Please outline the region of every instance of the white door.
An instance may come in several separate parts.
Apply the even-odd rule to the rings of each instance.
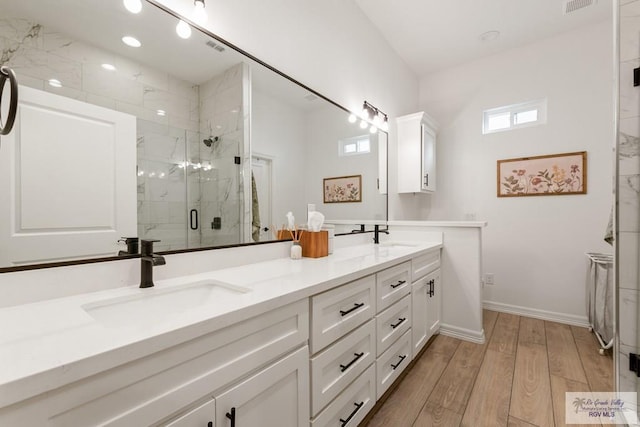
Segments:
[[[272,161],[263,157],[254,156],[252,159],[252,170],[256,185],[260,219],[260,237],[259,241],[274,240],[271,228],[272,220],[271,194],[272,188]]]
[[[219,395],[215,396],[216,406],[216,426],[222,426],[250,427],[261,426],[294,427],[309,425],[309,348],[305,346],[275,363]]]
[[[133,116],[27,87],[20,86],[18,112],[14,130],[0,141],[0,191],[3,201],[0,205],[0,266],[17,266],[29,263],[55,262],[80,258],[114,256],[118,249],[117,241],[121,236],[137,236],[136,179],[136,120]]]
[[[428,283],[429,279],[427,275],[412,284],[412,291],[411,295],[412,301],[412,334],[413,356],[417,355],[424,346],[428,340],[428,332],[427,328],[428,322],[427,308],[430,288]]]
[[[438,332],[440,326],[442,297],[441,286],[441,278],[440,269],[438,269],[427,276],[428,280],[428,286],[430,286],[430,291],[427,306],[427,334],[429,338]]]

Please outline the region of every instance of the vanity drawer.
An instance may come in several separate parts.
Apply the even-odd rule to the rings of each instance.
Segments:
[[[384,353],[379,357],[376,364],[377,376],[377,399],[380,399],[385,392],[389,387],[398,377],[403,370],[407,367],[411,360],[411,331],[408,331]]]
[[[376,342],[377,356],[380,356],[385,350],[411,327],[412,319],[411,294],[404,297],[399,301],[381,313],[376,318]]]
[[[372,365],[350,385],[311,422],[312,427],[356,426],[360,423],[375,404],[376,400],[375,366]]]
[[[311,379],[312,415],[316,415],[350,383],[364,371],[375,359],[375,323],[372,318],[369,322],[354,331],[311,359]]]
[[[311,330],[310,345],[312,354],[318,352],[331,343],[370,319],[374,316],[375,275],[366,277],[315,296],[311,298]]]
[[[379,272],[376,276],[377,290],[377,313],[383,310],[406,295],[410,293],[411,271],[411,261],[406,262]]]
[[[419,256],[412,259],[412,282],[414,282],[420,278],[433,271],[440,267],[440,249]]]
[[[114,368],[49,393],[39,403],[47,412],[46,423],[26,423],[21,425],[73,426],[77,425],[128,426],[151,425],[175,414],[202,398],[231,383],[306,342],[309,330],[308,315],[308,300],[305,299],[211,333],[200,336],[132,362]],[[41,409],[24,412],[42,413]]]

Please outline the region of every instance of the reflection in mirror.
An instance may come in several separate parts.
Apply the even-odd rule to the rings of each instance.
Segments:
[[[117,243],[122,237],[160,239],[159,252],[273,240],[272,229],[284,221],[285,212],[292,211],[300,223],[305,221],[308,204],[314,204],[327,218],[341,220],[386,219],[386,134],[372,135],[347,122],[347,111],[205,34],[194,30],[188,40],[176,35],[177,18],[147,2],[140,14],[130,14],[119,1],[83,0],[4,0],[0,6],[0,64],[14,68],[21,86],[21,102],[15,131],[0,141],[0,191],[7,202],[0,210],[0,267],[22,267],[34,264],[113,256],[126,247]],[[323,203],[323,180],[327,177],[362,176],[361,202]],[[123,44],[123,36],[135,37],[142,45],[136,48]]]

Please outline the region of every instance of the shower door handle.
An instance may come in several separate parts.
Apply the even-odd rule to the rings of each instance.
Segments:
[[[0,119],[0,135],[6,135],[10,133],[13,127],[16,118],[18,97],[18,85],[16,76],[13,70],[8,67],[4,66],[0,68],[0,101],[1,101],[5,83],[8,78],[9,81],[11,94],[9,102],[9,107],[7,119],[3,127]]]
[[[198,228],[198,213],[197,209],[192,209],[190,212],[190,229],[193,230],[197,230]]]

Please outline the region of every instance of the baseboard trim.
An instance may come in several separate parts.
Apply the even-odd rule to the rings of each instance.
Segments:
[[[485,338],[484,329],[479,332],[446,324],[441,323],[439,333],[443,335],[479,344],[485,344]]]
[[[588,317],[584,316],[580,316],[525,307],[489,301],[483,301],[483,307],[484,309],[518,315],[561,323],[576,326],[585,327],[589,327]]]

